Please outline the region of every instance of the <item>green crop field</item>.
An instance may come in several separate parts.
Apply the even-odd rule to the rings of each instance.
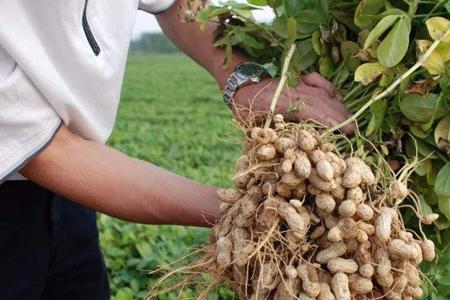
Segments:
[[[216,186],[229,186],[234,160],[239,156],[240,148],[237,138],[240,133],[233,127],[231,114],[222,101],[220,93],[215,82],[206,71],[184,56],[180,55],[152,55],[150,56],[133,56],[129,58],[122,95],[122,100],[114,133],[109,141],[110,145],[131,156],[148,161],[187,177]],[[148,226],[132,224],[120,221],[101,215],[98,220],[101,233],[101,243],[110,272],[113,300],[141,299],[145,292],[145,288],[154,280],[146,273],[161,264],[169,263],[187,254],[189,249],[206,242],[209,230],[176,226]],[[225,299],[227,293],[225,289],[214,298]],[[170,295],[161,299],[175,299],[175,295]]]

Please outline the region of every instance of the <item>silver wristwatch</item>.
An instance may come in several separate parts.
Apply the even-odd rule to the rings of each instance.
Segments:
[[[231,105],[234,96],[239,88],[252,84],[260,82],[266,72],[265,68],[261,65],[257,63],[253,62],[245,62],[236,66],[235,70],[230,76],[227,81],[223,90],[223,94],[224,100],[227,105]]]

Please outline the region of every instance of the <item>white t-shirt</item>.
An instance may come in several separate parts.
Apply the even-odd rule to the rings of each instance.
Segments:
[[[166,9],[176,0],[76,0],[66,1],[44,0],[0,0],[0,183],[8,177],[13,178],[22,165],[28,161],[49,143],[62,122],[74,132],[87,139],[104,143],[112,132],[119,101],[128,49],[138,8],[155,13]]]

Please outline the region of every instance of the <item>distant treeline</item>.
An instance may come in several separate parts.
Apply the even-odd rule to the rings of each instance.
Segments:
[[[139,38],[132,41],[130,48],[130,52],[135,53],[174,53],[179,52],[175,45],[162,33],[143,33]]]

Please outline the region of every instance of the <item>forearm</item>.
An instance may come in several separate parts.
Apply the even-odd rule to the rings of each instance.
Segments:
[[[172,6],[170,9],[163,13],[155,15],[163,31],[182,51],[207,70],[217,81],[222,89],[228,77],[233,70],[235,66],[241,62],[248,60],[243,54],[236,52],[233,53],[233,58],[230,64],[224,68],[225,54],[225,49],[213,47],[215,24],[211,23],[207,25],[205,31],[200,31],[200,24],[196,22],[188,23],[183,23],[180,18],[180,10],[186,7],[186,0],[178,0],[176,5]]]
[[[21,171],[23,175],[40,185],[64,197],[112,216],[129,221],[150,224],[178,224],[183,225],[206,226],[213,222],[218,213],[219,200],[217,198],[215,188],[200,184],[169,172],[146,162],[131,158],[115,150],[101,144],[85,140],[73,134],[66,128],[62,127],[51,144]]]

